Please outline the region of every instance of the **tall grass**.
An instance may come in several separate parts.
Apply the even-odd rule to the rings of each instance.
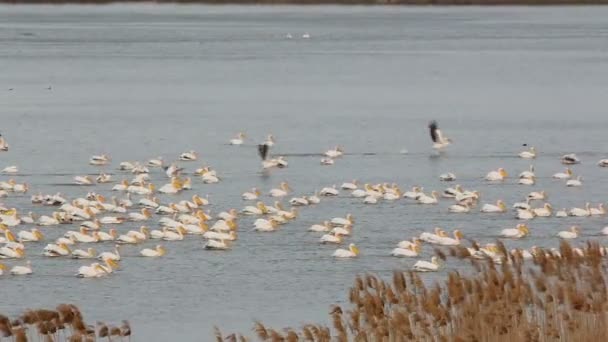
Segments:
[[[17,342],[36,341],[42,341],[46,342],[57,341],[68,341],[72,342],[91,341],[109,341],[113,340],[118,341],[123,341],[130,340],[131,334],[131,328],[128,321],[122,321],[121,326],[112,326],[102,322],[97,322],[96,325],[90,325],[85,322],[82,314],[79,308],[71,304],[59,304],[55,310],[39,309],[33,310],[29,309],[17,317],[11,319],[7,316],[0,314],[0,341],[13,341]]]
[[[520,253],[508,253],[502,244],[498,243],[501,256],[500,260],[471,260],[466,248],[456,247],[449,250],[448,256],[438,250],[438,255],[443,258],[457,258],[470,263],[474,272],[468,275],[450,271],[442,283],[426,286],[418,273],[395,271],[390,281],[371,275],[358,276],[348,294],[350,304],[347,309],[335,305],[330,312],[330,325],[310,324],[297,329],[273,329],[260,322],[255,322],[254,331],[258,339],[264,341],[464,341],[600,341],[608,339],[608,294],[606,284],[606,265],[603,259],[603,249],[596,243],[589,243],[582,251],[573,249],[569,244],[563,242],[558,253],[538,250],[533,259],[525,262]],[[235,334],[226,339],[216,328],[216,339],[236,341]]]

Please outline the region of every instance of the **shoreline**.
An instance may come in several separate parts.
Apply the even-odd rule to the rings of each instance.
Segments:
[[[257,5],[264,6],[287,5],[310,6],[328,5],[361,6],[483,6],[493,7],[498,6],[578,6],[601,5],[608,5],[608,0],[129,0],[125,1],[121,0],[0,0],[0,4],[11,5],[67,5],[71,4],[86,5],[129,4],[143,3],[141,4],[212,5]]]

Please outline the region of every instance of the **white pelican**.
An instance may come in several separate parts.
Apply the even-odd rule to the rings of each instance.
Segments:
[[[328,150],[323,154],[327,157],[331,159],[332,158],[337,158],[343,155],[343,151],[341,147],[339,146],[337,146],[333,149]]]
[[[349,258],[356,257],[359,255],[359,251],[355,244],[351,243],[348,250],[342,249],[337,249],[332,255],[333,257],[340,258]]]
[[[43,254],[44,256],[51,257],[65,256],[70,255],[71,252],[68,246],[64,243],[60,243],[58,244],[47,244],[44,249]]]
[[[256,206],[246,206],[241,212],[246,215],[262,215],[268,213],[268,209],[263,202],[257,202]]]
[[[166,227],[162,227],[162,230],[152,230],[148,233],[150,233],[150,239],[162,239],[165,235],[165,234],[168,230],[168,228]]]
[[[155,189],[154,185],[151,183],[147,185],[149,186],[136,186],[132,185],[128,186],[126,190],[130,193],[134,193],[140,195],[149,195],[153,193]]]
[[[122,244],[136,244],[142,241],[137,238],[126,234],[122,234],[124,235],[120,235],[115,241]]]
[[[441,149],[447,147],[451,142],[452,141],[448,138],[444,137],[441,131],[438,127],[438,125],[436,121],[431,121],[429,124],[430,135],[433,142],[433,148],[436,149]]]
[[[112,191],[127,191],[129,184],[127,180],[123,180],[121,183],[117,184],[112,187]]]
[[[77,259],[92,259],[96,257],[96,252],[94,248],[88,248],[86,251],[81,249],[79,249],[72,251],[71,256],[72,258]]]
[[[81,266],[78,270],[76,276],[82,278],[94,278],[103,276],[106,273],[104,267],[103,269],[99,263],[94,263],[89,266]]]
[[[530,149],[526,151],[523,151],[519,153],[519,157],[525,159],[532,159],[536,158],[536,151],[535,147],[530,147]]]
[[[355,190],[358,188],[358,184],[357,180],[354,180],[350,182],[346,182],[341,185],[341,189],[346,190]]]
[[[94,181],[93,180],[90,176],[75,176],[74,178],[75,184],[80,185],[93,185]]]
[[[532,209],[536,217],[551,217],[553,208],[552,207],[549,203],[545,203],[542,208],[536,208]]]
[[[399,248],[399,247],[392,250],[391,255],[397,257],[417,257],[419,254],[421,249],[420,245],[413,245],[407,248]]]
[[[360,198],[367,197],[368,195],[366,190],[358,189],[356,189],[351,192],[351,196],[355,198]]]
[[[272,134],[268,134],[265,140],[262,144],[270,147],[274,146],[275,142],[275,139],[273,135]]]
[[[192,224],[184,225],[184,227],[188,234],[201,235],[208,231],[209,229],[207,224],[203,222],[199,222],[198,224]],[[152,231],[151,234],[152,236]]]
[[[44,238],[43,234],[42,234],[38,229],[34,228],[30,231],[21,231],[18,233],[18,237],[21,243],[22,242],[38,242],[43,240]]]
[[[330,231],[331,227],[329,221],[324,221],[323,224],[315,224],[311,226],[308,230],[308,231],[315,232],[326,232]]]
[[[219,219],[221,220],[217,220],[211,227],[210,230],[214,231],[223,232],[228,232],[233,231],[237,229],[237,225],[234,220],[229,220]]]
[[[80,227],[83,227],[89,230],[98,230],[101,228],[102,224],[99,219],[95,219],[94,221],[84,221],[80,223]]]
[[[122,224],[126,219],[122,217],[110,216],[105,216],[98,220],[100,224]]]
[[[19,172],[19,171],[17,166],[8,166],[1,170],[0,173],[5,174],[14,174]]]
[[[272,219],[268,220],[262,219],[257,219],[254,223],[254,230],[258,231],[267,232],[271,232],[276,230],[277,228],[277,221],[276,221]]]
[[[225,233],[210,231],[209,231],[202,235],[203,238],[210,240],[210,239],[221,240],[233,241],[237,239],[237,235],[236,232],[232,231],[229,233]]]
[[[569,216],[585,217],[591,215],[590,204],[591,203],[586,203],[585,208],[586,209],[578,208],[572,208],[569,212]]]
[[[55,241],[56,244],[74,245],[77,242],[74,236],[64,237],[63,236],[58,238]]]
[[[499,169],[495,171],[491,171],[485,176],[485,180],[490,181],[501,181],[508,177],[508,173],[502,168],[499,168]]]
[[[10,191],[12,191],[15,183],[16,182],[12,179],[8,180],[10,181],[0,181],[0,189]]]
[[[446,233],[440,228],[439,227],[435,227],[434,229],[434,233],[430,233],[426,232],[421,233],[419,237],[418,236],[419,241],[423,241],[429,243],[433,243],[439,239],[441,237],[447,237]]]
[[[447,198],[454,198],[458,195],[463,193],[464,192],[461,186],[457,184],[454,188],[448,188],[443,191],[442,196],[442,197]]]
[[[3,136],[0,135],[0,151],[8,151],[9,147],[8,143],[6,141]]]
[[[568,230],[570,231],[561,231],[556,235],[559,237],[563,239],[574,239],[578,237],[579,235],[579,229],[577,226],[573,226]]]
[[[119,170],[124,171],[130,171],[135,167],[133,163],[128,161],[124,161],[119,163]]]
[[[418,199],[423,193],[423,188],[415,186],[416,187],[413,187],[411,191],[406,191],[403,195],[404,198],[414,199]]]
[[[440,181],[455,181],[456,179],[456,175],[455,177],[454,173],[444,173],[446,174],[441,174],[439,177]]]
[[[98,234],[99,241],[114,241],[118,236],[117,230],[113,228],[111,229],[110,229],[108,233],[99,231]]]
[[[141,226],[139,230],[140,231],[136,231],[132,230],[128,232],[127,233],[128,236],[131,236],[136,238],[139,240],[144,240],[148,238],[149,234],[149,229],[145,226]]]
[[[323,165],[330,166],[328,165],[333,165],[335,163],[333,159],[331,158],[323,158],[320,160],[320,164]]]
[[[388,189],[386,193],[384,194],[383,199],[389,201],[394,201],[400,199],[402,195],[401,190],[398,188],[394,188],[396,189]]]
[[[583,177],[579,176],[575,179],[570,179],[566,182],[566,186],[571,187],[578,187],[582,185],[582,178]]]
[[[479,199],[480,195],[479,191],[468,191],[468,190],[463,192],[456,195],[455,199],[457,202],[461,202],[468,201],[472,203],[474,203]]]
[[[332,243],[333,244],[339,244],[342,242],[342,238],[341,235],[337,234],[336,234],[331,233],[322,235],[319,241],[322,244]]]
[[[250,192],[246,192],[242,194],[242,199],[245,200],[249,201],[252,200],[257,200],[261,193],[257,188],[253,188]]]
[[[183,170],[183,169],[178,167],[176,164],[172,163],[165,169],[165,174],[170,178],[178,176],[179,172]]]
[[[112,252],[104,252],[99,254],[97,258],[97,259],[102,260],[110,260],[119,261],[121,260],[121,256],[119,252],[120,245],[115,245],[114,251]]]
[[[306,196],[306,200],[310,203],[308,204],[318,204],[320,203],[320,199],[317,192],[314,193],[314,194],[310,196]]]
[[[562,155],[561,160],[562,164],[569,165],[576,164],[580,163],[580,161],[576,155],[574,154],[567,154],[563,156]]]
[[[573,173],[571,169],[570,168],[566,168],[565,172],[561,172],[555,173],[552,177],[555,179],[569,179],[571,178]]]
[[[100,175],[96,178],[96,182],[99,183],[103,184],[104,183],[108,183],[112,181],[112,176],[104,173],[100,173]]]
[[[339,191],[337,190],[335,185],[331,186],[333,187],[325,187],[320,190],[319,195],[324,196],[337,196],[339,195]]]
[[[526,210],[518,209],[517,212],[516,216],[518,219],[525,220],[529,220],[534,218],[535,216],[535,212],[530,209]]]
[[[556,212],[555,217],[561,217],[559,218],[567,217],[568,215],[568,213],[566,209],[564,207],[563,209]]]
[[[400,241],[397,245],[397,247],[402,248],[404,249],[413,247],[421,244],[422,241],[415,237],[410,240],[406,240]]]
[[[418,203],[421,204],[437,204],[438,202],[437,195],[438,195],[437,191],[432,191],[431,196],[425,195],[427,194],[422,194],[417,200]]]
[[[236,136],[236,137],[230,140],[230,145],[242,145],[246,136],[245,135],[243,132],[239,132]]]
[[[161,245],[156,245],[155,249],[149,249],[147,248],[140,251],[140,255],[144,256],[145,257],[159,257],[164,256],[166,252],[165,248]]]
[[[166,194],[174,194],[178,193],[182,190],[183,186],[183,182],[178,178],[177,177],[173,177],[170,183],[164,185],[157,190],[160,192]]]
[[[532,200],[543,200],[547,199],[547,196],[545,191],[541,191],[539,192],[532,192],[528,194],[527,199]]]
[[[9,272],[13,275],[28,275],[33,273],[31,265],[31,261],[28,260],[25,266],[19,265],[13,267]]]
[[[146,165],[149,167],[162,167],[163,165],[163,158],[161,157],[156,157],[158,158],[150,159],[148,160]]]
[[[425,272],[437,271],[439,268],[439,263],[438,258],[434,256],[431,258],[431,262],[426,261],[422,260],[417,261],[414,265],[413,268],[414,271]]]
[[[204,246],[204,249],[211,250],[225,250],[229,249],[229,246],[224,240],[208,239]]]
[[[27,183],[22,183],[24,184],[14,184],[13,187],[13,191],[17,193],[24,193],[28,191],[29,189],[29,187]]]
[[[162,239],[166,241],[180,241],[184,239],[184,235],[188,232],[181,226],[177,228],[175,232],[173,231],[166,231]]]
[[[448,211],[454,213],[468,213],[470,210],[470,206],[466,203],[464,204],[456,204],[449,206]]]
[[[306,196],[302,196],[304,197],[294,197],[289,200],[289,203],[293,206],[306,206],[310,204]]]
[[[151,197],[153,198],[142,198],[138,200],[138,205],[145,208],[154,209],[158,208],[160,206],[159,201],[156,197]]]
[[[222,219],[226,221],[230,221],[234,220],[238,218],[238,212],[236,209],[232,208],[226,212],[219,212],[221,213],[217,214],[217,218],[218,218]]]
[[[488,213],[503,213],[507,211],[507,207],[503,200],[498,200],[495,205],[491,204],[484,204],[481,210],[481,212]]]
[[[519,178],[534,178],[536,177],[534,172],[535,170],[533,165],[530,165],[529,170],[524,171],[519,174]]]
[[[201,178],[204,184],[214,184],[218,183],[220,179],[215,175],[217,174],[209,172],[207,173],[202,174]]]
[[[535,183],[535,178],[533,177],[531,178],[521,178],[518,180],[518,184],[523,185],[534,185]]]
[[[100,155],[96,155],[92,156],[89,160],[89,164],[92,165],[100,166],[105,165],[110,161],[110,157],[104,154]]]
[[[151,216],[152,215],[149,209],[145,208],[143,208],[138,214],[137,212],[129,213],[128,216],[129,220],[134,221],[144,221],[148,220]]]
[[[596,216],[605,215],[606,213],[603,202],[598,205],[598,208],[590,208],[590,213],[592,216]]]
[[[0,259],[13,258],[22,258],[26,255],[23,248],[12,248],[8,246],[2,246],[4,247],[0,247]]]
[[[185,152],[181,154],[180,153],[179,159],[183,161],[193,161],[197,160],[197,154],[196,152],[191,150],[192,151]]]
[[[604,235],[608,235],[608,226],[604,227],[602,230],[602,234]]]
[[[529,233],[529,228],[524,224],[519,224],[514,228],[504,229],[500,232],[501,237],[510,238],[521,238],[527,236]]]
[[[0,237],[0,243],[2,243],[6,244],[12,242],[16,242],[16,240],[14,234],[8,229],[0,224],[0,229],[1,227],[4,231],[4,237]]]
[[[346,218],[333,218],[330,220],[330,224],[335,227],[338,226],[343,226],[341,227],[347,226],[351,226],[354,224],[354,220],[353,216],[349,213],[350,214],[347,214]]]
[[[269,195],[272,197],[282,197],[286,196],[291,189],[290,188],[287,182],[281,182],[279,187],[278,189],[276,188],[270,190]]]
[[[599,165],[597,166],[604,167],[608,167],[608,159],[604,159],[600,160],[597,164]]]
[[[455,230],[453,233],[454,238],[452,238],[448,236],[443,236],[443,234],[442,234],[431,243],[436,244],[450,246],[460,245],[460,241],[463,237],[463,233],[459,230]]]

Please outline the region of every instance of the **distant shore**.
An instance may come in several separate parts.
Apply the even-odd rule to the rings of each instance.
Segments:
[[[137,0],[122,1],[120,0],[0,0],[1,4],[101,4],[124,3],[136,3],[181,4],[203,4],[226,5],[246,4],[255,5],[401,5],[424,6],[444,5],[449,6],[507,6],[511,5],[530,6],[571,5],[608,5],[608,0],[175,0],[171,1],[159,0],[155,1]]]

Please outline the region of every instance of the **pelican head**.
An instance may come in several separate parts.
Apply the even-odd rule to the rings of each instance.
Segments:
[[[499,174],[504,178],[508,177],[508,174],[504,168],[499,168],[498,171]]]
[[[159,256],[162,256],[166,254],[166,249],[161,245],[157,245],[156,248],[156,250]]]

